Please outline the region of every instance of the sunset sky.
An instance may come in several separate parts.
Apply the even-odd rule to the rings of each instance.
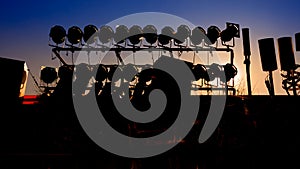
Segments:
[[[142,1],[103,1],[99,0],[85,1],[61,1],[57,0],[47,1],[32,1],[34,0],[20,1],[11,0],[2,2],[0,8],[0,56],[3,57],[24,60],[35,77],[39,80],[40,66],[58,66],[58,60],[51,60],[51,49],[48,45],[49,35],[50,28],[55,25],[62,25],[67,29],[72,26],[76,25],[83,29],[83,27],[89,24],[93,24],[99,27],[118,18],[131,14],[143,12],[162,12],[178,16],[191,22],[192,24],[201,26],[205,29],[212,25],[218,26],[221,30],[225,28],[226,22],[232,22],[240,24],[241,28],[250,28],[251,52],[251,66],[252,88],[253,94],[263,95],[268,93],[264,83],[267,73],[262,71],[257,39],[270,37],[275,39],[278,70],[273,72],[275,89],[275,94],[280,94],[287,95],[281,86],[280,66],[277,43],[276,39],[284,36],[292,36],[294,45],[294,37],[295,33],[300,32],[300,1],[284,0],[275,0],[271,1],[263,0],[240,0],[216,1],[201,0],[179,1],[162,0]],[[234,64],[238,67],[238,81],[246,82],[243,51],[242,44],[242,38],[236,40]],[[26,93],[29,94],[36,94],[32,78],[29,76]],[[300,52],[295,52],[296,62],[300,64]],[[240,88],[245,88],[244,94],[247,94],[246,89],[246,85],[241,84]],[[5,78],[0,80],[5,83]]]

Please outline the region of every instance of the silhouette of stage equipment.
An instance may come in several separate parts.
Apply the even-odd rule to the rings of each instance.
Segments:
[[[52,47],[52,51],[55,56],[53,58],[58,58],[64,67],[75,63],[68,64],[63,58],[61,52],[71,52],[73,57],[73,52],[85,51],[89,54],[91,51],[102,52],[109,51],[114,52],[120,64],[118,65],[101,65],[97,70],[103,73],[101,74],[97,73],[95,82],[96,90],[100,92],[105,88],[110,88],[105,84],[110,82],[110,78],[115,70],[123,69],[126,66],[122,59],[122,52],[128,52],[147,51],[151,52],[156,51],[169,51],[172,58],[174,52],[180,53],[185,52],[192,52],[196,53],[202,51],[213,53],[213,51],[220,52],[226,52],[230,53],[230,61],[226,64],[222,65],[214,64],[209,65],[202,64],[188,63],[188,65],[195,75],[197,80],[201,80],[200,85],[193,86],[195,90],[211,91],[216,90],[224,91],[227,95],[229,90],[235,95],[234,78],[237,73],[237,68],[233,65],[234,53],[233,48],[235,45],[235,38],[240,38],[240,29],[238,24],[226,22],[226,28],[222,31],[216,26],[211,26],[205,31],[202,27],[198,26],[191,30],[187,25],[182,25],[178,26],[176,31],[169,26],[163,27],[160,34],[153,25],[147,25],[143,28],[135,24],[129,28],[124,25],[118,25],[114,31],[109,25],[102,25],[99,29],[93,25],[89,25],[85,26],[83,32],[79,27],[75,26],[70,27],[67,32],[61,25],[55,25],[50,29],[49,38],[49,46]],[[219,38],[223,47],[218,47]],[[225,77],[220,77],[221,72],[225,73]],[[53,79],[43,79],[49,82]],[[214,80],[218,81],[215,83],[211,82]],[[143,65],[134,65],[138,67]]]
[[[250,45],[249,28],[244,28],[242,29],[243,41],[244,57],[245,57],[244,64],[246,65],[246,69],[247,83],[248,95],[252,95],[251,87],[251,83],[250,68],[250,58],[251,54]]]
[[[272,71],[277,70],[277,65],[275,49],[274,40],[273,38],[267,38],[263,39],[259,39],[258,41],[260,54],[262,67],[263,71],[268,71],[268,75],[265,80],[266,88],[267,86],[270,95],[273,96],[275,95],[274,88],[273,78]]]
[[[4,107],[9,106],[6,108],[13,108],[10,106],[13,106],[19,104],[19,102],[22,96],[24,96],[28,74],[27,66],[26,65],[25,61],[17,60],[8,58],[4,58],[0,57],[0,67],[1,77],[2,79],[0,84],[1,92],[1,107],[5,109]],[[0,112],[5,112],[4,110]]]
[[[290,95],[291,90],[293,94],[294,95],[298,95],[300,90],[300,72],[296,69],[299,68],[299,65],[296,65],[295,61],[294,50],[292,42],[292,37],[281,37],[277,39],[278,41],[279,54],[280,58],[281,68],[281,75],[283,78],[282,84],[283,90],[284,88],[288,95]]]

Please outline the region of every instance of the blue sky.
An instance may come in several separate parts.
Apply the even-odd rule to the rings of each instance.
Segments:
[[[251,55],[252,85],[254,94],[267,94],[267,90],[264,85],[264,81],[266,74],[261,68],[257,40],[261,38],[271,37],[275,39],[284,36],[292,36],[294,39],[294,34],[300,31],[300,2],[288,0],[282,1],[277,0],[271,1],[264,0],[224,1],[193,0],[187,1],[154,0],[150,1],[102,1],[98,0],[88,1],[61,1],[57,0],[47,1],[35,1],[31,0],[23,1],[17,1],[11,0],[2,2],[0,8],[0,56],[17,59],[24,60],[37,79],[39,75],[39,69],[41,65],[58,65],[51,60],[51,49],[48,45],[49,31],[52,26],[58,24],[67,28],[74,25],[77,25],[82,28],[88,24],[92,24],[100,26],[126,15],[142,12],[160,12],[172,14],[185,19],[196,25],[200,25],[206,28],[211,25],[216,25],[224,30],[226,22],[234,22],[240,24],[241,28],[246,27],[250,29],[251,48],[252,56]],[[238,68],[240,77],[245,79],[245,68],[243,64],[242,39],[237,39],[237,44],[235,48],[235,53],[236,57],[235,62]],[[277,59],[278,67],[278,71],[274,71],[275,85],[276,93],[285,94],[281,87],[280,66],[279,59]],[[27,94],[34,94],[33,81],[29,76]],[[299,53],[295,53],[296,60],[300,61],[299,57]]]

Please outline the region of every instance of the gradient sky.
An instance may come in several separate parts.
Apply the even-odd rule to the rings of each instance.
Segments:
[[[241,28],[250,28],[251,50],[251,63],[252,89],[254,94],[268,94],[264,81],[267,73],[262,71],[257,40],[263,38],[270,37],[276,39],[285,36],[290,36],[294,38],[294,34],[300,31],[300,1],[284,0],[275,0],[271,1],[263,0],[217,1],[201,0],[179,1],[163,0],[141,1],[103,1],[99,0],[85,1],[62,1],[58,0],[46,1],[32,1],[34,0],[20,1],[11,0],[2,2],[0,8],[0,56],[10,58],[26,61],[27,65],[38,81],[40,70],[40,66],[44,65],[51,66],[58,66],[58,62],[51,60],[51,49],[48,45],[49,36],[49,31],[51,27],[57,24],[64,26],[66,29],[71,26],[76,25],[82,28],[88,24],[93,24],[99,27],[107,23],[126,15],[142,12],[160,12],[172,14],[187,20],[195,25],[199,25],[206,29],[211,25],[215,25],[224,30],[226,22],[232,22],[240,24]],[[242,64],[244,59],[242,45],[242,39],[236,39],[235,56],[234,64],[238,67],[239,81],[245,82],[245,66]],[[274,82],[276,94],[286,94],[281,87],[280,66],[279,60],[277,58],[278,70],[274,72]],[[33,85],[33,80],[29,76],[26,93],[29,94],[36,94]],[[297,63],[300,63],[299,53],[295,53]],[[246,92],[246,88],[242,82],[240,89],[245,89],[244,95]],[[278,57],[278,50],[276,42],[276,52]],[[6,80],[1,78],[1,82]]]

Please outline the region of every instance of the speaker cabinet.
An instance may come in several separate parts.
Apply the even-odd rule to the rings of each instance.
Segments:
[[[250,46],[249,30],[249,28],[243,28],[242,30],[243,42],[244,54],[245,56],[249,56],[251,55]]]
[[[290,70],[294,70],[296,68],[295,59],[292,42],[292,38],[290,37],[282,37],[278,39],[279,56],[281,65],[281,70],[287,71]]]
[[[258,40],[260,54],[263,71],[272,71],[277,70],[277,65],[275,49],[274,43],[274,39],[272,38],[264,38],[266,39],[262,39]]]

